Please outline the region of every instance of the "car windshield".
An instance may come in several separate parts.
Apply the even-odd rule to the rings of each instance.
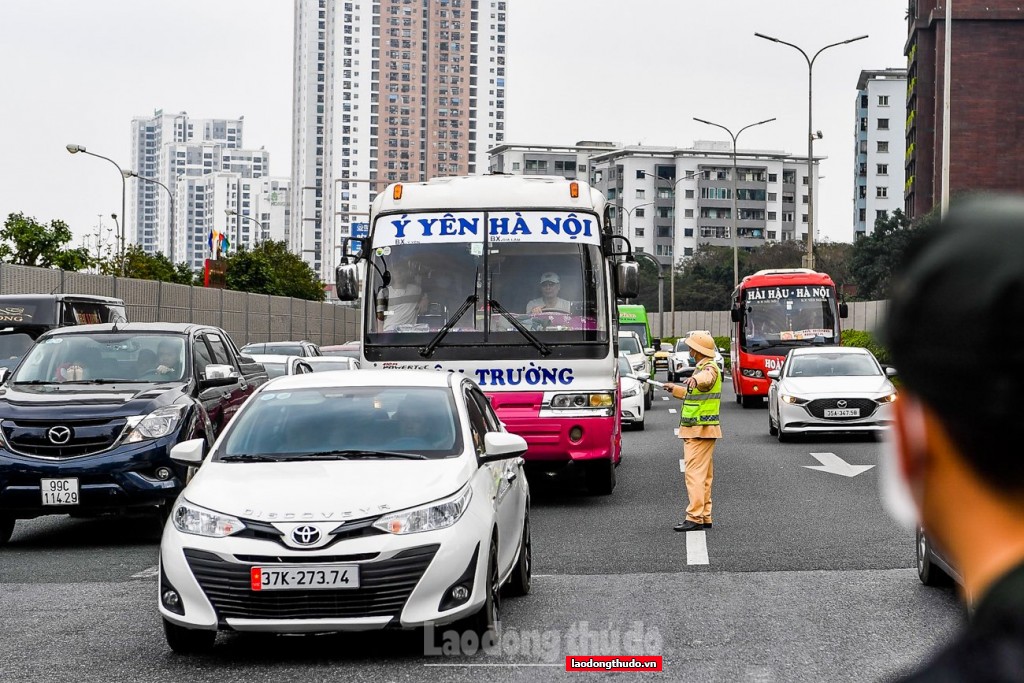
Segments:
[[[631,336],[623,336],[619,338],[619,346],[621,351],[631,354],[638,354],[642,353],[638,343],[634,336],[630,335]]]
[[[360,354],[360,348],[357,346],[340,346],[342,347],[330,348],[320,348],[324,356],[343,357],[358,359]]]
[[[308,459],[344,456],[345,451],[356,452],[368,451],[416,453],[432,458],[452,456],[461,453],[462,439],[457,420],[457,411],[450,389],[429,387],[326,387],[263,391],[247,404],[234,419],[229,433],[217,457],[227,459],[238,456],[266,456],[284,459]]]
[[[825,377],[848,376],[878,376],[882,375],[880,368],[873,358],[864,354],[820,353],[822,354],[804,354],[796,355],[789,359],[787,377]]]
[[[310,358],[305,361],[312,369],[315,372],[348,370],[352,368],[352,359],[341,357],[325,358],[327,357],[320,357],[318,358]]]
[[[675,350],[676,353],[684,353],[688,354],[689,350],[688,346],[687,346],[683,340],[676,341]]]
[[[58,335],[44,338],[30,350],[12,379],[15,383],[84,382],[113,381],[130,382],[181,381],[185,366],[185,337],[171,334],[157,334],[93,333]]]
[[[620,375],[625,376],[633,376],[633,371],[627,358],[623,356],[618,356],[618,368]]]
[[[269,378],[279,377],[285,375],[287,370],[286,364],[282,362],[271,362],[261,361],[261,363],[265,369]]]
[[[13,367],[25,354],[34,342],[31,336],[22,332],[6,332],[0,334],[0,367]]]
[[[296,356],[304,356],[303,348],[299,345],[289,345],[267,344],[265,353],[274,354]]]

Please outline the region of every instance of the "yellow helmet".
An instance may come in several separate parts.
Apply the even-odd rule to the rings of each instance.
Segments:
[[[695,351],[709,358],[714,358],[716,353],[716,347],[715,342],[712,336],[705,332],[693,332],[683,341],[686,345]]]

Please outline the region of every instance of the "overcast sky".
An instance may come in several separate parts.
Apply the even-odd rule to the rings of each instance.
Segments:
[[[735,129],[774,116],[778,121],[743,132],[739,146],[806,154],[807,66],[796,50],[753,37],[755,30],[796,44],[812,53],[824,45],[868,33],[869,39],[828,50],[814,64],[814,128],[825,133],[814,152],[825,155],[817,232],[834,241],[852,241],[855,85],[861,70],[905,66],[902,48],[906,35],[905,2],[888,0],[588,0],[508,0],[507,143],[571,144],[581,140],[604,140],[630,144],[689,146],[695,139],[724,139],[724,133],[692,121],[695,115]],[[161,109],[202,118],[245,116],[244,146],[269,150],[273,176],[290,174],[293,1],[285,0],[1,0],[0,13],[0,217],[19,210],[42,221],[63,218],[78,236],[95,231],[99,215],[120,212],[120,181],[113,166],[97,158],[68,154],[64,145],[74,142],[129,168],[131,118]]]

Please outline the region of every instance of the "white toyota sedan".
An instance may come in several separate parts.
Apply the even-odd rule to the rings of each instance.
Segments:
[[[531,580],[530,496],[520,457],[528,448],[523,437],[506,432],[478,385],[460,373],[367,370],[283,376],[257,389],[204,457],[202,440],[184,442],[171,450],[175,461],[202,466],[175,503],[161,540],[158,604],[168,645],[179,653],[200,653],[213,647],[218,630],[294,633],[352,631],[451,623],[481,638],[498,624],[502,586],[515,595],[529,592]]]
[[[888,377],[896,373],[890,368],[883,370],[871,352],[863,348],[843,347],[801,347],[790,351],[781,369],[767,372],[772,381],[768,393],[768,432],[783,442],[795,434],[827,432],[859,432],[878,433],[890,426],[893,420],[892,404],[897,398],[897,391]]]

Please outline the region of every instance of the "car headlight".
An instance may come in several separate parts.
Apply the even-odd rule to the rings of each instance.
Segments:
[[[757,378],[764,378],[765,376],[762,370],[758,369],[751,369],[745,368],[741,370],[741,374],[746,377]]]
[[[579,393],[575,394],[559,394],[552,397],[550,407],[557,409],[603,408],[614,405],[614,400],[612,395],[608,393]]]
[[[174,432],[177,428],[187,407],[185,404],[177,404],[160,408],[143,417],[130,418],[128,424],[132,429],[124,443],[140,442],[144,440],[164,437]]]
[[[875,398],[875,401],[880,404],[892,403],[896,401],[898,397],[897,391],[892,393]]]
[[[202,536],[220,538],[234,534],[244,529],[245,525],[238,519],[232,516],[219,513],[194,505],[182,499],[176,506],[171,516],[174,527],[180,532]]]
[[[639,389],[636,387],[623,391],[623,397],[625,398],[637,396],[639,393]]]
[[[789,404],[800,405],[806,404],[808,401],[808,399],[800,398],[792,395],[784,394],[780,394],[779,399]]]
[[[437,530],[452,526],[459,520],[467,508],[472,496],[472,488],[467,484],[461,491],[447,499],[427,505],[383,516],[374,523],[374,527],[386,532],[399,535]]]

